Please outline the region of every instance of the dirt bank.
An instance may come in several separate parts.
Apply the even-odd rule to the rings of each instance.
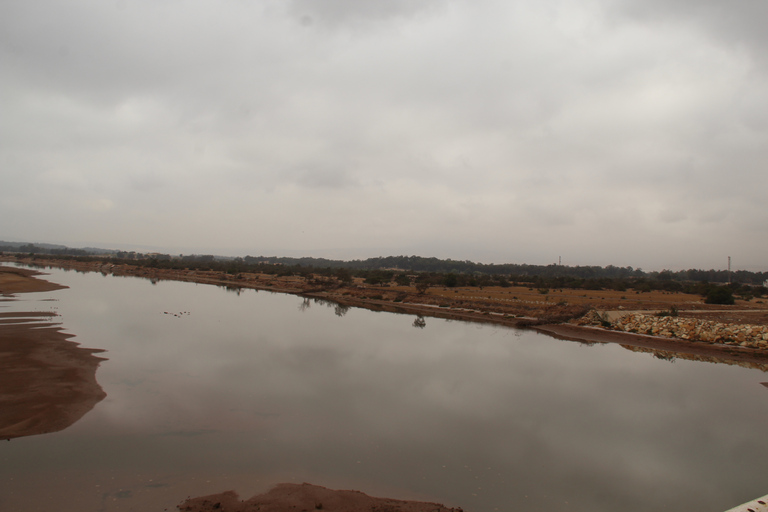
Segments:
[[[96,381],[95,373],[101,359],[93,354],[101,351],[82,348],[69,339],[73,336],[65,333],[52,321],[54,315],[43,312],[0,312],[0,422],[0,436],[2,440],[41,434],[63,430],[77,421],[106,396]],[[0,266],[0,290],[20,293],[57,290],[65,287],[36,278],[39,273],[24,269],[10,269]]]
[[[358,491],[344,490],[333,490],[305,483],[303,484],[279,484],[268,492],[251,498],[245,501],[240,501],[238,495],[232,491],[187,500],[177,507],[183,512],[290,512],[323,510],[337,512],[462,512],[462,508],[448,508],[440,504],[372,497]]]

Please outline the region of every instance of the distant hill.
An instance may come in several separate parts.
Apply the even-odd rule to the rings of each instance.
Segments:
[[[0,251],[7,252],[14,252],[32,254],[69,255],[77,256],[115,254],[115,250],[88,247],[84,248],[71,248],[63,245],[44,243],[10,242],[6,241],[0,241]]]
[[[33,246],[38,248],[47,250],[60,249],[67,249],[67,247],[63,245],[50,244],[46,243],[40,243],[32,244],[25,242],[16,242],[0,241],[0,249],[8,248],[10,251],[12,247],[17,249],[23,246]]]

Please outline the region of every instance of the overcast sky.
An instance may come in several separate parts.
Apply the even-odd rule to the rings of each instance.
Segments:
[[[763,0],[265,0],[69,0],[0,1],[0,239],[120,248],[129,246],[172,252],[244,255],[309,255],[346,259],[405,254],[501,263],[617,265],[648,269],[725,268],[731,255],[734,268],[768,271],[768,3]]]

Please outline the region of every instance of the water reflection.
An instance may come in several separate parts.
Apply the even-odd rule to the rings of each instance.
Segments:
[[[56,508],[60,510],[141,510],[144,497],[167,500],[155,509],[171,508],[185,496],[234,489],[247,496],[276,481],[307,481],[335,488],[355,488],[370,494],[437,501],[475,512],[499,510],[577,511],[724,510],[765,493],[767,401],[760,385],[763,374],[745,368],[678,359],[674,365],[615,345],[585,345],[498,327],[430,319],[430,329],[413,329],[414,317],[349,308],[342,319],[333,304],[301,298],[299,315],[295,296],[245,291],[238,296],[215,287],[164,281],[153,286],[144,280],[55,272],[53,276],[72,288],[59,292],[61,317],[82,342],[109,350],[97,377],[109,396],[81,421],[57,435],[29,438],[3,446],[0,491],[10,509]],[[46,497],[20,494],[25,486],[56,489]],[[189,312],[177,317],[163,312]]]
[[[313,303],[325,306],[334,309],[335,316],[344,317],[351,308],[350,306],[344,305],[333,301],[315,297],[313,298],[307,297],[303,297],[298,309],[302,312],[306,311],[311,305]]]
[[[622,345],[623,348],[634,352],[647,353],[651,354],[654,358],[666,361],[673,362],[678,359],[719,364],[734,365],[764,372],[768,372],[768,363],[763,363],[751,361],[741,361],[713,356],[663,350],[627,345]]]
[[[233,293],[239,296],[244,290],[244,288],[240,286],[228,285],[221,285],[219,286],[229,292]]]

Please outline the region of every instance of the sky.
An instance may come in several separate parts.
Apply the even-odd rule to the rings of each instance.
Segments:
[[[0,240],[53,243],[191,254],[312,256],[348,259],[404,254],[498,263],[631,266],[648,270],[726,267],[730,255],[734,269],[768,271],[768,30],[768,3],[761,0],[270,0],[38,0],[0,3]]]

